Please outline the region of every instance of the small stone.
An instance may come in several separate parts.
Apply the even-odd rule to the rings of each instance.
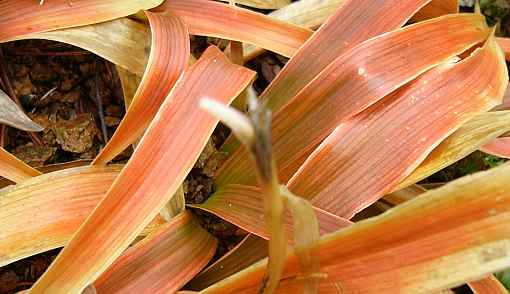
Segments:
[[[34,143],[28,143],[28,144],[16,147],[13,153],[15,156],[29,165],[35,167],[43,166],[46,161],[53,157],[56,151],[56,148],[52,147],[37,145],[32,144]]]
[[[56,140],[63,150],[76,153],[82,153],[90,149],[93,145],[94,139],[99,133],[92,114],[88,113],[79,115],[75,119],[67,120],[60,120],[53,126],[56,136]]]

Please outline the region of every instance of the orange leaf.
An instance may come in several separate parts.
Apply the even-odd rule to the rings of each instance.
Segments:
[[[410,1],[388,0],[374,4],[373,0],[346,0],[330,18],[302,45],[262,94],[261,97],[274,112],[278,110],[297,94],[321,72],[338,57],[353,47],[366,40],[376,36],[398,28],[407,22],[412,15],[431,0],[416,0]],[[232,153],[238,148],[237,142],[232,137],[224,143],[223,152]],[[241,171],[231,172],[236,174]]]
[[[510,130],[510,126],[508,122],[510,119],[510,111],[499,111],[495,112],[489,112],[478,114],[441,142],[409,176],[399,183],[395,190],[402,189],[423,179],[433,174],[467,156],[478,149],[482,145],[489,142],[493,139]]]
[[[510,163],[500,167],[457,180],[440,188],[428,192],[379,216],[353,224],[349,227],[322,237],[317,249],[321,263],[321,269],[325,276],[322,284],[334,288],[341,289],[345,293],[429,293],[461,284],[468,280],[473,280],[487,274],[510,266],[510,260],[507,253],[510,249]],[[204,290],[203,293],[249,293],[257,288],[263,277],[266,259]],[[289,287],[299,286],[299,263],[296,255],[291,253],[287,260],[279,290],[284,294]]]
[[[2,17],[0,20],[0,25],[3,29],[0,32],[0,42],[6,42],[22,35],[59,29],[85,25],[102,22],[126,16],[138,12],[139,10],[152,8],[160,4],[163,0],[112,0],[108,1],[98,0],[82,0],[78,1],[60,0],[47,1],[44,5],[39,5],[39,1],[27,0],[4,0],[0,2],[0,11],[2,11]]]
[[[500,137],[502,138],[497,138],[486,144],[481,147],[480,150],[486,153],[499,157],[506,158],[510,158],[510,137]]]
[[[310,156],[288,183],[289,189],[297,194],[310,199],[314,205],[342,217],[349,218],[387,193],[391,192],[397,184],[412,172],[439,143],[477,113],[489,110],[501,101],[508,82],[508,74],[504,58],[492,36],[483,48],[477,50],[469,57],[457,63],[445,63],[428,71],[409,84],[383,99],[365,111],[339,125],[335,130]]]
[[[170,223],[163,226],[157,231],[131,247],[114,262],[96,281],[94,285],[98,293],[172,293],[178,290],[183,286],[205,266],[214,255],[217,245],[217,240],[200,226],[198,222],[190,212],[184,212],[172,219]]]
[[[78,27],[68,28],[45,32],[38,32],[14,38],[17,40],[34,39],[42,39],[51,40],[74,45],[89,51],[115,64],[140,76],[144,73],[148,58],[148,52],[150,48],[150,32],[146,25],[137,22],[127,18],[122,18],[116,20]]]
[[[431,0],[420,0],[406,1],[394,0],[384,1],[374,5],[373,0],[347,0],[339,7],[336,13],[313,34],[285,66],[276,78],[262,95],[264,100],[268,101],[268,106],[276,111],[294,96],[338,57],[349,49],[370,38],[398,28],[402,25],[418,10]],[[367,24],[367,19],[371,20]]]
[[[459,0],[433,0],[421,9],[413,16],[412,21],[420,21],[442,16],[448,14],[454,14],[459,12]]]
[[[205,269],[188,283],[188,288],[195,290],[201,290],[208,286],[241,270],[266,257],[267,257],[268,247],[268,241],[252,234],[248,234],[241,242],[215,262]]]
[[[41,173],[35,169],[31,167],[13,155],[8,152],[3,148],[0,147],[0,176],[10,180],[16,183],[18,183],[36,176],[40,175]]]
[[[27,180],[20,184],[8,187],[0,190],[0,266],[4,265],[29,256],[65,245],[77,228],[90,213],[104,195],[122,168],[117,165],[106,167],[86,167],[72,168],[43,175]]]
[[[152,38],[151,51],[145,73],[126,114],[110,140],[93,161],[93,164],[105,164],[134,142],[142,134],[153,118],[162,103],[169,94],[178,79],[187,67],[190,54],[190,43],[187,29],[180,19],[170,14],[163,15],[146,11],[150,23]]]
[[[36,131],[34,132],[42,131],[44,128],[39,125],[31,120],[25,113],[6,93],[0,90],[0,124],[5,124],[22,130],[29,131]]]
[[[356,114],[413,79],[420,74],[469,48],[473,45],[484,40],[488,35],[483,17],[476,15],[452,15],[416,24],[367,40],[339,57],[287,104],[273,116],[273,133],[274,155],[279,171],[280,180],[286,182],[318,144],[326,137],[344,120]],[[216,177],[216,184],[220,186],[229,183],[254,184],[254,172],[249,163],[247,151],[240,149],[223,164]],[[443,46],[436,46],[439,42]]]
[[[499,45],[505,54],[506,59],[509,60],[510,60],[510,38],[505,38],[499,37],[497,38],[496,38]]]
[[[218,122],[199,107],[199,100],[206,96],[228,105],[252,80],[255,73],[245,68],[229,63],[226,57],[215,47],[209,47],[200,58],[184,75],[162,105],[131,158],[111,187],[105,197],[75,234],[72,239],[41,278],[36,282],[31,291],[35,293],[47,292],[56,293],[66,293],[79,292],[98,277],[129,245],[143,228],[154,218],[173,195],[196,161]]]
[[[220,217],[251,233],[255,234],[263,238],[268,239],[268,234],[266,228],[264,217],[264,195],[258,187],[231,184],[224,187],[217,191],[202,204],[193,204],[189,206],[207,211]],[[329,233],[351,224],[351,222],[316,208],[315,210],[319,224],[321,234]],[[285,221],[285,227],[287,238],[289,243],[293,243],[293,224],[291,215],[287,210]]]
[[[490,275],[490,276],[477,281],[468,283],[469,287],[472,289],[475,294],[508,294],[508,292],[502,284],[492,275]]]
[[[289,57],[301,46],[309,36],[311,31],[307,29],[287,23],[273,19],[260,13],[218,2],[206,0],[167,0],[160,6],[152,10],[155,11],[168,11],[183,19],[192,34],[209,36],[249,43],[280,54]]]

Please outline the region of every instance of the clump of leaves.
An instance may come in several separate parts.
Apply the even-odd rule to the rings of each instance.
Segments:
[[[505,96],[508,80],[505,55],[508,39],[496,38],[481,14],[458,14],[457,1],[393,0],[374,2],[370,0],[324,1],[241,1],[244,6],[280,8],[270,16],[222,2],[205,0],[103,1],[94,0],[66,1],[1,0],[0,42],[37,38],[69,43],[100,55],[117,65],[130,109],[109,142],[90,166],[67,168],[42,175],[0,148],[0,174],[17,183],[0,190],[0,266],[56,247],[64,247],[47,271],[30,289],[30,293],[166,293],[192,289],[206,293],[297,292],[393,293],[438,291],[466,283],[476,291],[505,291],[491,274],[510,266],[507,255],[510,250],[510,165],[505,164],[425,192],[414,184],[482,147],[503,152],[510,114]],[[199,157],[220,119],[229,125],[245,147],[231,136],[221,149],[229,155],[214,176],[215,191],[204,203],[188,205],[214,214],[251,233],[237,246],[208,267],[218,242],[185,207],[181,184]],[[266,49],[291,59],[257,99],[246,92],[257,74],[242,64]],[[197,58],[191,54],[190,34],[231,40],[225,52],[211,45]],[[386,196],[394,207],[384,214],[354,223],[349,219]],[[135,142],[137,148],[125,166],[107,164],[110,160]],[[237,107],[247,95],[251,97],[250,119],[226,106],[238,98]],[[262,110],[254,98],[273,112]]]

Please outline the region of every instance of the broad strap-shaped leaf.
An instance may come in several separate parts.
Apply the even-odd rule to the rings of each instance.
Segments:
[[[89,51],[127,70],[142,76],[147,65],[148,55],[147,53],[150,49],[150,32],[146,25],[138,23],[127,18],[119,19],[101,23],[46,32],[40,32],[17,37],[16,40],[27,39],[43,39],[56,41],[74,45]]]
[[[457,63],[447,62],[430,70],[396,92],[386,97],[365,111],[339,125],[331,135],[314,151],[289,182],[289,189],[297,194],[310,199],[313,204],[318,207],[342,217],[349,218],[395,188],[397,184],[411,173],[437,145],[477,113],[489,110],[500,103],[508,83],[508,74],[503,56],[492,36],[482,48],[477,49],[467,58]]]
[[[429,19],[437,17],[448,14],[454,14],[459,12],[459,0],[433,0],[421,9],[413,16],[412,21],[420,21]]]
[[[492,275],[490,275],[490,276],[477,281],[468,283],[468,284],[471,289],[476,294],[508,294],[508,292],[502,284]]]
[[[160,6],[152,10],[155,11],[168,11],[183,19],[192,34],[216,37],[253,44],[257,46],[277,53],[289,57],[301,46],[310,35],[311,31],[307,29],[271,18],[260,13],[218,2],[206,0],[167,0]]]
[[[43,130],[43,127],[32,121],[16,103],[4,92],[0,89],[0,124],[5,124],[21,130],[36,132]]]
[[[29,256],[65,245],[72,235],[104,195],[122,168],[116,164],[108,167],[86,167],[72,168],[43,175],[27,180],[20,184],[0,189],[0,266],[4,265]]]
[[[170,223],[163,226],[156,232],[148,236],[129,249],[109,267],[107,271],[96,280],[94,285],[98,293],[174,293],[183,286],[204,267],[214,255],[218,241],[200,226],[199,222],[188,212],[184,212],[172,219]]]
[[[257,187],[231,184],[233,185],[228,185],[217,191],[203,203],[190,205],[192,207],[201,209],[210,212],[235,225],[249,232],[257,235],[263,238],[267,239],[268,235],[264,218],[264,193]],[[329,233],[350,225],[350,221],[336,216],[320,209],[315,208],[316,215],[318,220],[321,234]],[[292,215],[286,210],[285,231],[289,243],[293,243],[293,226]]]
[[[256,8],[263,9],[277,9],[288,5],[291,1],[292,0],[235,0],[235,3]],[[219,0],[225,2],[229,2],[233,0],[231,0]]]
[[[510,260],[507,253],[510,247],[510,163],[500,167],[457,180],[440,188],[428,192],[379,216],[354,224],[347,228],[322,237],[317,249],[321,263],[321,270],[327,275],[323,283],[340,289],[345,293],[429,293],[461,284],[510,266]],[[266,259],[206,289],[203,293],[250,293],[250,290],[256,290],[263,277]],[[284,294],[289,287],[299,287],[299,276],[298,260],[296,254],[291,254],[288,258],[279,290]]]
[[[347,0],[300,0],[267,14],[270,16],[280,20],[289,22],[294,24],[313,29],[317,28],[327,20]],[[432,0],[431,2],[420,9],[413,18],[414,21],[427,19],[444,15],[458,12],[458,5],[457,0]],[[245,60],[248,60],[263,52],[263,50],[252,45],[244,46],[244,52]],[[369,26],[372,24],[364,24],[362,28]]]
[[[497,138],[482,146],[481,146],[480,150],[486,153],[497,156],[498,157],[506,158],[510,158],[510,137],[500,137],[502,138]]]
[[[126,114],[110,140],[93,161],[93,164],[105,164],[112,159],[140,137],[179,78],[187,67],[190,54],[190,43],[187,29],[180,19],[171,14],[154,13],[146,11],[146,15],[149,20],[151,29],[151,51],[144,75]]]
[[[477,115],[471,119],[438,145],[415,170],[398,185],[395,190],[402,189],[423,179],[433,174],[467,156],[478,149],[479,147],[506,132],[510,131],[510,111],[502,111],[498,112],[492,112],[482,113]]]
[[[188,283],[188,288],[198,291],[203,289],[245,268],[266,257],[267,257],[268,247],[268,241],[253,234],[248,234],[244,239],[226,254],[202,271]]]
[[[5,178],[16,183],[18,183],[39,175],[42,173],[33,168],[28,165],[4,149],[5,148],[0,147],[0,176]]]
[[[39,1],[25,0],[5,0],[0,2],[0,11],[2,11],[2,16],[0,19],[0,26],[2,29],[0,32],[0,43],[11,40],[22,35],[53,30],[97,23],[111,20],[133,14],[143,9],[150,9],[160,4],[164,0],[114,0],[110,1],[96,0],[82,0],[78,1],[60,0],[46,1],[43,5],[39,5]]]
[[[309,83],[324,69],[338,57],[353,47],[370,38],[398,28],[407,22],[413,14],[431,0],[416,0],[408,1],[392,0],[375,3],[371,0],[345,0],[334,15],[329,18],[300,48],[286,64],[276,77],[260,96],[275,113]],[[223,151],[232,154],[239,146],[231,136],[224,144]],[[367,23],[367,19],[372,20]]]
[[[287,181],[319,143],[333,131],[341,122],[358,113],[429,69],[460,53],[486,38],[488,33],[482,16],[465,14],[442,17],[413,25],[367,40],[339,57],[287,104],[274,115],[272,132],[273,136],[274,155],[279,171],[279,177],[282,182]],[[239,148],[219,170],[216,181],[218,186],[228,183],[239,183],[254,184],[254,172],[249,163],[247,152]],[[443,46],[435,46],[439,43]]]
[[[131,158],[111,187],[105,197],[88,218],[50,267],[31,289],[33,293],[49,292],[54,293],[66,293],[79,292],[92,282],[114,262],[148,223],[155,217],[176,191],[196,161],[218,122],[199,107],[199,100],[206,96],[228,105],[252,80],[255,73],[245,68],[229,63],[226,57],[215,47],[209,47],[200,58],[184,75],[162,105]]]
[[[263,94],[263,99],[268,101],[268,106],[275,111],[279,109],[339,56],[349,49],[370,38],[398,28],[402,25],[418,10],[431,0],[418,0],[408,1],[392,0],[375,3],[371,0],[345,0],[334,15],[315,32],[285,66],[272,83]],[[367,19],[371,20],[367,24]]]

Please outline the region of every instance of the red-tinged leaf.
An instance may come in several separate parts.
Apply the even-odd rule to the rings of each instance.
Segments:
[[[106,167],[86,167],[72,168],[43,175],[27,180],[20,184],[8,187],[0,190],[0,267],[7,264],[32,255],[65,245],[75,231],[104,195],[121,169],[118,165]]]
[[[245,5],[246,6],[253,7],[261,9],[277,9],[283,7],[287,5],[292,1],[290,0],[235,0],[234,2],[237,4]],[[233,0],[231,0],[219,0],[225,2],[229,2]]]
[[[78,1],[60,0],[47,1],[44,5],[39,5],[39,1],[27,0],[5,0],[0,2],[0,11],[2,11],[2,18],[0,18],[0,25],[3,29],[0,32],[0,42],[8,41],[16,38],[22,35],[53,30],[97,23],[111,20],[133,14],[143,9],[150,9],[160,4],[164,0],[113,0],[109,1],[97,0],[82,0]]]
[[[210,116],[199,107],[199,100],[206,96],[226,105],[233,99],[252,81],[255,73],[245,68],[229,63],[226,57],[215,47],[209,47],[195,64],[185,73],[161,107],[131,158],[109,190],[105,197],[75,234],[72,239],[41,278],[36,282],[31,291],[35,293],[47,292],[56,293],[66,293],[79,292],[98,277],[129,245],[143,228],[155,217],[176,191],[196,161],[218,121]]]
[[[8,152],[3,148],[0,147],[0,176],[17,183],[24,181],[33,177],[41,174],[40,172],[33,168],[28,165],[13,155]]]
[[[412,21],[420,21],[442,16],[448,14],[454,14],[459,12],[459,0],[433,0],[421,9],[413,16]]]
[[[62,29],[54,31],[34,33],[17,37],[14,40],[33,39],[43,39],[56,41],[74,45],[89,51],[119,66],[140,76],[143,75],[148,59],[148,52],[150,49],[150,32],[147,26],[136,22],[127,18],[123,18],[115,20],[91,25]]]
[[[468,283],[469,287],[473,290],[474,294],[508,294],[508,292],[502,284],[492,275],[490,275],[490,276],[477,281]]]
[[[424,0],[402,1],[396,0],[384,1],[376,4],[371,0],[345,0],[336,13],[313,34],[285,66],[276,78],[263,94],[263,99],[268,101],[268,105],[275,111],[277,110],[293,97],[339,56],[349,49],[370,38],[398,28],[405,23],[418,10],[431,0]],[[372,20],[367,23],[367,19]]]
[[[466,14],[447,16],[412,25],[368,40],[350,50],[338,58],[320,74],[286,105],[273,116],[273,135],[274,155],[279,171],[279,177],[282,182],[286,182],[318,144],[334,130],[340,122],[356,114],[413,79],[422,73],[471,47],[473,45],[484,40],[488,34],[483,16]],[[247,152],[239,148],[219,170],[216,180],[218,187],[227,183],[254,183],[253,170],[249,164]],[[443,46],[435,46],[439,43]]]
[[[402,189],[419,181],[437,172],[476,151],[479,147],[506,132],[510,130],[510,126],[507,121],[510,121],[510,111],[500,111],[496,112],[490,112],[479,114],[464,124],[456,131],[438,145],[414,171],[394,188],[396,190]]]
[[[268,106],[275,112],[297,94],[323,70],[337,58],[349,49],[370,38],[398,28],[407,22],[412,15],[431,0],[418,0],[408,1],[392,0],[375,3],[371,0],[345,0],[334,15],[329,18],[300,48],[286,64],[269,86],[264,91],[261,98],[266,101]],[[223,145],[223,150],[228,153],[233,153],[239,146],[232,137]],[[372,20],[367,23],[367,19]]]
[[[44,130],[41,126],[31,120],[17,104],[4,92],[0,89],[0,124],[5,124],[22,130],[38,132]]]
[[[510,137],[500,137],[502,138],[497,138],[482,146],[481,146],[480,150],[486,153],[499,157],[506,158],[510,158]]]
[[[258,187],[239,185],[228,185],[216,192],[203,203],[190,205],[192,207],[201,209],[210,212],[236,225],[249,232],[266,239],[268,238],[264,217],[264,195]],[[315,210],[319,224],[321,234],[329,233],[351,224],[348,220],[341,218],[316,208]],[[287,211],[286,216],[285,227],[287,238],[289,243],[293,243],[293,224],[291,214]]]
[[[187,67],[190,54],[190,43],[187,29],[180,19],[170,14],[163,14],[153,13],[146,11],[146,15],[149,20],[151,28],[151,51],[145,73],[126,114],[110,140],[93,161],[93,164],[105,164],[116,156],[140,137],[157,112],[161,104],[169,94],[178,79]]]
[[[199,291],[245,268],[266,257],[267,257],[268,247],[268,241],[252,234],[248,234],[241,242],[215,262],[205,269],[188,283],[188,288]]]
[[[505,289],[492,274],[490,276],[475,282],[468,283],[469,287],[476,293],[481,294],[488,294],[492,293],[496,294],[498,293],[505,294],[507,293]],[[420,186],[416,185],[412,185],[408,187],[388,195],[386,195],[384,199],[394,205],[398,205],[408,201],[428,191]],[[501,292],[502,289],[505,292]]]
[[[183,286],[204,267],[214,255],[217,245],[217,240],[200,226],[198,222],[190,212],[184,212],[162,227],[156,232],[148,236],[129,249],[109,267],[107,271],[99,277],[94,284],[98,293],[172,293],[178,290]]]
[[[475,50],[472,55],[457,63],[445,63],[430,70],[396,92],[386,97],[365,111],[339,125],[331,135],[322,142],[288,183],[289,189],[296,194],[310,199],[315,206],[342,217],[349,218],[384,195],[390,192],[421,163],[430,152],[443,140],[477,113],[489,110],[501,101],[508,82],[508,74],[504,58],[492,36],[483,48]]]
[[[322,237],[317,249],[321,263],[321,271],[326,275],[322,284],[339,289],[345,293],[430,293],[458,285],[510,266],[510,260],[507,253],[510,249],[510,164],[464,178],[424,194],[379,216],[353,224],[349,227]],[[249,293],[257,288],[262,280],[267,260],[264,260],[204,290],[203,293]],[[289,254],[279,289],[282,293],[291,292],[286,290],[299,284],[299,263],[296,254]]]
[[[510,38],[505,38],[499,37],[497,38],[496,38],[499,45],[505,54],[506,59],[509,60],[510,60]]]
[[[160,6],[152,10],[155,11],[168,11],[183,19],[192,34],[216,37],[253,44],[257,46],[280,54],[289,57],[301,46],[310,35],[311,31],[307,29],[271,18],[260,13],[218,2],[206,0],[167,0]]]

